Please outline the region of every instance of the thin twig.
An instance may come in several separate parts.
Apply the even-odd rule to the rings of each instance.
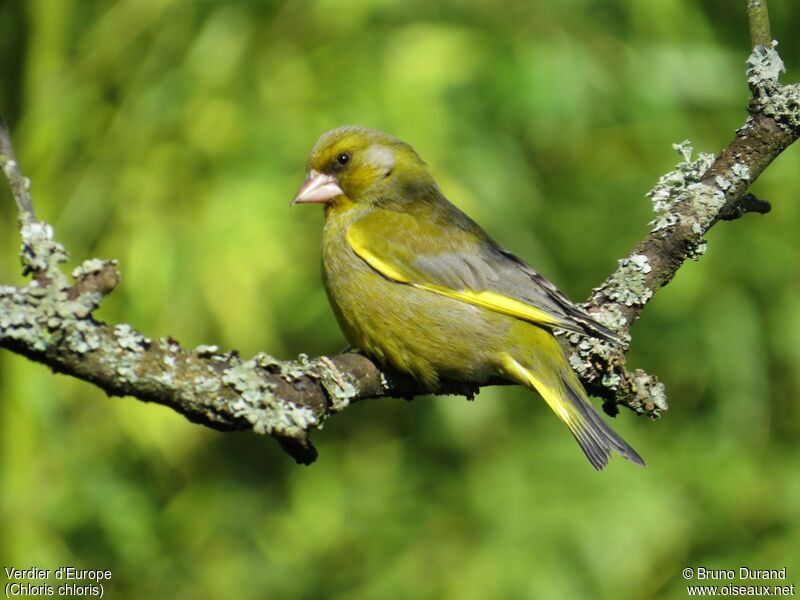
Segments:
[[[1,115],[0,116],[0,167],[8,179],[18,210],[20,223],[27,224],[35,222],[36,218],[32,203],[30,191],[30,180],[21,174],[14,154],[9,131]]]
[[[760,45],[767,47],[772,43],[772,38],[766,0],[747,0],[747,12],[752,49]]]

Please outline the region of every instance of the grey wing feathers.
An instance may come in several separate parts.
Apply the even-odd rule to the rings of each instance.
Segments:
[[[463,289],[478,290],[495,289],[499,276],[494,270],[491,263],[483,255],[467,256],[455,252],[430,255],[417,255],[413,262],[413,267],[417,270],[426,274],[439,284],[455,289]]]
[[[523,274],[527,277],[528,282],[523,281],[517,290],[498,290],[535,305],[544,309],[553,310],[554,314],[564,317],[573,327],[564,324],[564,329],[594,337],[619,345],[624,343],[619,335],[597,321],[585,311],[577,306],[552,283],[516,256],[498,247],[496,251],[510,261],[513,270]]]
[[[440,195],[434,206],[444,231],[447,226],[456,227],[485,242],[481,252],[474,252],[471,246],[466,250],[459,245],[464,242],[460,236],[453,236],[449,238],[452,245],[446,251],[433,254],[417,253],[413,263],[414,267],[438,283],[454,289],[487,290],[506,295],[545,311],[560,321],[559,326],[566,330],[601,339],[619,345],[624,343],[620,336],[595,320],[585,311],[575,305],[549,281],[519,258],[503,249],[473,220]]]
[[[617,344],[624,343],[618,335],[592,318],[589,314],[575,305],[549,281],[517,257],[491,242],[485,246],[485,251],[471,255],[464,255],[453,248],[451,252],[440,253],[432,255],[416,255],[412,267],[437,283],[458,290],[492,291],[511,297],[545,311],[560,321],[559,326],[566,330],[601,339]]]

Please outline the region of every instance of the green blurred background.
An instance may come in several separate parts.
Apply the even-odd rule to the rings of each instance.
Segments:
[[[744,121],[748,94],[743,71],[749,45],[743,2],[662,0],[531,2],[481,0],[441,3],[427,1],[7,0],[0,4],[0,106],[13,130],[19,161],[32,180],[36,208],[70,250],[73,264],[91,256],[120,258],[124,282],[98,313],[106,321],[131,323],[150,337],[170,334],[188,346],[204,343],[239,349],[245,357],[263,349],[279,357],[337,352],[345,345],[328,307],[318,273],[321,211],[288,206],[303,177],[306,156],[320,132],[347,122],[382,128],[411,143],[429,163],[446,193],[507,247],[534,264],[576,300],[582,300],[646,232],[652,209],[644,194],[679,158],[670,145],[689,137],[700,150],[717,152]],[[636,323],[630,364],[657,373],[666,384],[672,409],[655,424],[626,410],[612,424],[649,462],[644,470],[617,459],[598,475],[541,400],[518,388],[485,389],[472,404],[458,398],[368,401],[345,411],[314,436],[321,457],[311,468],[297,466],[267,437],[209,431],[162,407],[116,398],[5,351],[0,356],[0,564],[21,568],[71,566],[112,569],[108,598],[455,599],[578,598],[684,598],[684,566],[788,568],[790,581],[800,584],[800,368],[800,160],[794,147],[770,167],[753,190],[774,203],[773,213],[717,226],[702,261],[685,265]],[[800,6],[792,0],[771,0],[770,12],[790,81],[800,79]],[[4,181],[0,193],[0,283],[20,283],[14,209]]]

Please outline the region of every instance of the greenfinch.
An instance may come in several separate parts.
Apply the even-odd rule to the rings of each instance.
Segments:
[[[357,126],[344,126],[322,134],[310,154],[306,179],[294,199],[293,204],[324,204],[325,216],[322,245],[323,280],[332,309],[348,341],[377,362],[413,377],[424,389],[435,390],[440,379],[482,384],[500,378],[535,389],[568,428],[595,469],[604,469],[613,451],[642,466],[642,457],[606,424],[590,403],[552,330],[559,329],[616,342],[618,337],[576,305],[534,269],[498,245],[479,225],[446,199],[425,164],[411,146],[381,131]]]

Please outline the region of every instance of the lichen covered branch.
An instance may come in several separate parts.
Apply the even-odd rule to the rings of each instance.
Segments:
[[[282,361],[263,353],[246,360],[234,352],[221,352],[213,345],[187,349],[171,338],[149,339],[127,324],[110,325],[94,319],[93,312],[121,281],[115,260],[88,259],[68,277],[61,269],[68,255],[55,238],[51,227],[35,218],[27,179],[19,171],[5,124],[0,119],[0,166],[8,179],[19,211],[23,269],[32,279],[25,287],[0,286],[0,346],[100,387],[110,395],[126,395],[168,406],[193,421],[221,430],[250,430],[275,437],[299,462],[310,463],[316,457],[308,432],[321,427],[327,418],[356,401],[387,396],[412,397],[424,392],[413,381],[381,369],[363,355],[349,353],[335,356]],[[748,80],[753,93],[749,118],[729,145],[716,157],[702,153],[695,157],[688,141],[675,145],[682,158],[674,170],[662,177],[649,195],[656,213],[649,232],[602,285],[594,290],[586,305],[596,318],[629,339],[631,326],[655,292],[668,283],[687,258],[698,259],[706,249],[705,234],[716,222],[737,218],[749,212],[767,213],[769,204],[747,193],[749,186],[775,157],[797,139],[800,128],[800,94],[797,87],[778,84],[782,64],[772,44],[757,47],[748,61]],[[614,413],[619,403],[654,417],[667,408],[664,386],[645,372],[625,370],[625,349],[573,334],[563,334],[562,339],[574,368],[589,391],[605,399],[607,412]],[[473,395],[478,388],[462,383],[444,381],[436,393]]]
[[[117,281],[116,266],[112,262],[89,261],[75,270],[76,282],[70,287],[41,286],[36,280],[22,288],[0,287],[0,346],[50,366],[53,370],[93,383],[110,395],[130,396],[168,406],[195,422],[220,430],[250,430],[274,436],[300,462],[312,462],[316,454],[308,441],[308,431],[321,425],[325,418],[356,400],[403,392],[401,387],[391,385],[371,362],[358,354],[347,354],[329,359],[279,361],[263,353],[244,361],[235,352],[221,353],[214,347],[202,346],[189,351],[171,338],[151,340],[125,324],[113,326],[92,319],[90,312]]]
[[[752,93],[747,120],[727,147],[716,157],[706,153],[693,157],[693,150],[688,140],[674,146],[682,158],[674,170],[662,176],[648,196],[652,200],[655,213],[649,234],[624,258],[619,260],[618,268],[603,284],[594,290],[586,306],[600,320],[621,333],[627,333],[655,292],[668,283],[687,259],[698,260],[706,250],[705,236],[709,229],[721,220],[731,220],[749,212],[766,213],[771,208],[769,204],[749,194],[748,189],[765,168],[800,136],[800,88],[796,85],[781,85],[778,80],[783,64],[775,49],[775,42],[768,47],[758,46],[747,61],[747,77]],[[631,378],[621,370],[624,360],[623,349],[615,349],[594,340],[581,340],[574,336],[569,339],[576,349],[570,361],[593,392],[611,402],[622,403],[638,410],[650,411],[651,403],[657,410],[663,398],[663,389],[655,379],[640,373]]]

